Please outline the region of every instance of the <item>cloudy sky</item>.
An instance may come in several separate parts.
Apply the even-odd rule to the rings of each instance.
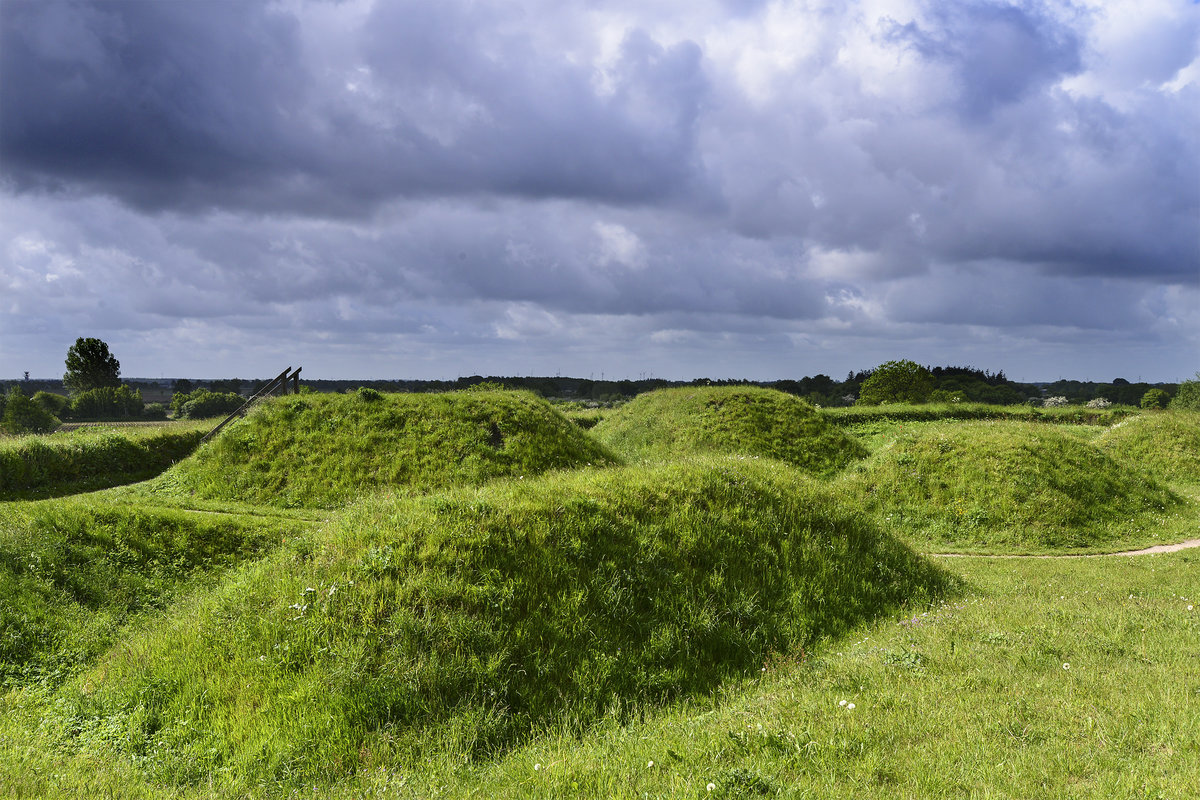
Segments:
[[[1002,370],[1017,380],[1184,380],[1200,367],[1200,5],[1186,0],[858,0],[343,0],[166,0],[162,2],[0,0],[0,378],[61,376],[66,350],[78,335],[107,340],[127,377],[262,377],[299,364],[311,378],[451,378],[467,374],[780,378],[865,369],[892,358]]]

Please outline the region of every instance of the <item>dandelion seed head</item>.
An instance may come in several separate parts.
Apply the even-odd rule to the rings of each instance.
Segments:
[[[855,704],[851,702],[847,704],[846,708],[848,709],[846,710],[852,710],[856,708]]]
[[[839,706],[843,707],[847,705],[847,701],[844,699],[840,701],[839,702]]]
[[[654,762],[655,761],[651,760],[647,762],[647,768],[653,768],[654,766]]]
[[[535,763],[534,767],[534,771],[539,771],[542,769],[542,765],[539,763]]]
[[[1070,664],[1068,663],[1063,663],[1062,667],[1065,671],[1070,669]]]
[[[714,783],[711,782],[707,784],[706,791],[710,792],[714,791],[716,787]]]

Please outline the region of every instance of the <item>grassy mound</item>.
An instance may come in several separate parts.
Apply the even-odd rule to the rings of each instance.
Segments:
[[[1115,457],[1127,459],[1171,482],[1192,486],[1200,485],[1200,412],[1177,410],[1142,414],[1108,430],[1097,440],[1097,444],[1106,452]]]
[[[163,427],[149,430],[101,428],[91,428],[46,436],[0,437],[0,500],[25,499],[96,489],[145,479],[162,472],[174,463],[187,457],[199,443],[204,431],[194,426]]]
[[[907,601],[932,599],[950,587],[951,579],[794,470],[777,463],[715,459],[654,467],[553,473],[540,478],[403,498],[372,497],[350,507],[326,529],[285,547],[205,597],[175,610],[169,622],[128,638],[53,704],[59,730],[73,732],[75,746],[99,754],[115,749],[154,765],[156,779],[171,783],[228,779],[232,786],[331,779],[364,770],[409,768],[441,747],[481,755],[500,752],[545,727],[576,730],[608,715],[626,719],[644,706],[711,692],[727,677],[757,673],[771,653],[792,652]]]
[[[861,494],[868,508],[879,514],[883,521],[915,541],[945,549],[968,551],[1006,550],[1030,551],[1061,548],[1095,547],[1135,540],[1133,520],[1137,515],[1160,513],[1184,501],[1143,469],[1116,460],[1096,446],[1056,428],[1012,422],[929,423],[907,428],[845,478],[848,488]]]
[[[156,487],[166,492],[287,507],[332,508],[342,505],[360,493],[390,487],[438,488],[459,484],[479,484],[497,477],[536,474],[547,470],[613,462],[611,455],[542,400],[527,392],[488,391],[433,394],[387,394],[368,391],[346,395],[299,395],[264,403],[160,479]]]
[[[163,607],[185,582],[258,555],[300,529],[300,523],[250,519],[226,515],[187,513],[108,504],[87,499],[7,505],[0,509],[0,663],[0,685],[42,679],[59,680],[109,647],[120,628],[141,611]]]
[[[775,458],[814,474],[831,474],[867,452],[856,440],[829,424],[824,415],[803,400],[775,390],[740,386],[666,389],[643,394],[616,411],[608,413],[593,430],[595,437],[629,459],[666,460],[698,453],[731,453]]]

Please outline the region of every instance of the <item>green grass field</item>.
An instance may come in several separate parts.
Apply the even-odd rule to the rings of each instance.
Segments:
[[[295,398],[275,402],[154,481],[0,508],[0,797],[798,797],[1193,798],[1200,787],[1200,549],[1138,557],[1096,554],[1200,537],[1200,416],[1173,412],[1120,416],[1099,425],[896,415],[838,422],[769,395],[668,395],[606,411],[593,436],[532,396],[505,391],[426,396]],[[1090,558],[1011,557],[1022,552]]]

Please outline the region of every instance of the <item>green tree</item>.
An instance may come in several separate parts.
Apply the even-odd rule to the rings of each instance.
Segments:
[[[877,367],[862,383],[859,392],[858,405],[874,405],[897,402],[920,403],[927,401],[933,389],[934,381],[933,374],[926,368],[909,360],[888,361]]]
[[[1145,392],[1142,397],[1140,403],[1141,408],[1146,409],[1159,409],[1166,408],[1171,396],[1166,391],[1156,388],[1152,388]]]
[[[9,434],[34,433],[43,433],[51,431],[58,427],[60,422],[40,405],[24,395],[19,386],[13,385],[10,389],[4,405],[2,428]]]
[[[1170,404],[1170,408],[1178,409],[1200,410],[1200,372],[1198,372],[1195,379],[1186,381],[1181,384]]]
[[[66,363],[67,370],[63,378],[64,384],[71,394],[77,394],[93,389],[120,386],[120,363],[110,352],[107,344],[98,338],[78,338],[67,352]]]
[[[71,402],[71,416],[78,419],[117,419],[142,416],[144,405],[140,390],[134,390],[127,386],[123,385],[116,387],[101,387],[79,393]]]

